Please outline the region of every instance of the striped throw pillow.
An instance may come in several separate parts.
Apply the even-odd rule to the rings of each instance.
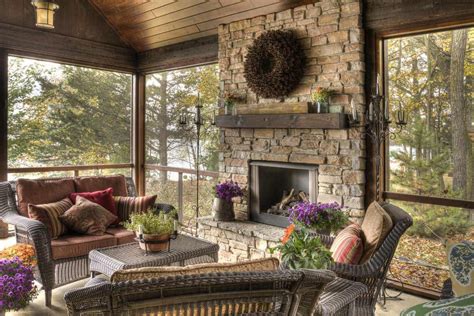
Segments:
[[[362,240],[360,236],[362,231],[360,225],[355,223],[348,226],[341,231],[336,237],[330,249],[333,258],[335,262],[347,264],[358,264],[363,253],[363,244]]]
[[[67,232],[67,227],[59,220],[59,216],[65,213],[69,209],[73,206],[72,201],[68,198],[64,198],[63,200],[56,202],[45,204],[41,204],[37,205],[31,204],[28,205],[28,214],[30,218],[41,221],[46,227],[52,239],[55,239]]]
[[[121,221],[128,219],[130,214],[135,213],[141,213],[146,211],[154,206],[157,195],[152,196],[134,197],[130,197],[114,196],[115,206],[117,211],[117,215]]]

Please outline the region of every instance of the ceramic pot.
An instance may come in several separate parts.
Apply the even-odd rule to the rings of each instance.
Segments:
[[[217,221],[231,221],[235,220],[235,215],[233,205],[233,203],[216,197],[215,199],[214,197],[213,205],[212,209],[214,218]]]
[[[143,239],[146,241],[155,242],[157,243],[147,243],[139,241],[140,248],[147,251],[152,252],[156,252],[168,250],[170,239],[170,234],[143,234]]]

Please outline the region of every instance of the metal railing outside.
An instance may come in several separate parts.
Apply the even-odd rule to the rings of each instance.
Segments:
[[[181,222],[184,218],[183,210],[184,210],[184,175],[192,175],[196,176],[196,170],[192,169],[176,167],[166,166],[154,164],[145,164],[145,170],[151,170],[168,172],[177,173],[177,205],[178,215]],[[200,177],[208,177],[214,179],[218,179],[219,173],[215,171],[200,170],[199,173]]]

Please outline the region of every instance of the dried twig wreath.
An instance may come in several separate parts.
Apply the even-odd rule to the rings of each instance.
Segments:
[[[250,89],[258,95],[267,98],[278,98],[288,95],[300,81],[303,75],[305,63],[305,54],[296,37],[293,31],[287,30],[273,30],[265,33],[258,37],[248,51],[244,65],[244,75]]]

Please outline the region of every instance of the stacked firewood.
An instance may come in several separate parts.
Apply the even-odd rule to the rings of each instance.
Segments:
[[[284,190],[280,202],[279,202],[272,206],[267,210],[267,213],[285,216],[289,216],[289,211],[292,207],[301,202],[308,202],[309,198],[308,194],[303,191],[296,191],[295,189],[291,189],[290,192]]]

